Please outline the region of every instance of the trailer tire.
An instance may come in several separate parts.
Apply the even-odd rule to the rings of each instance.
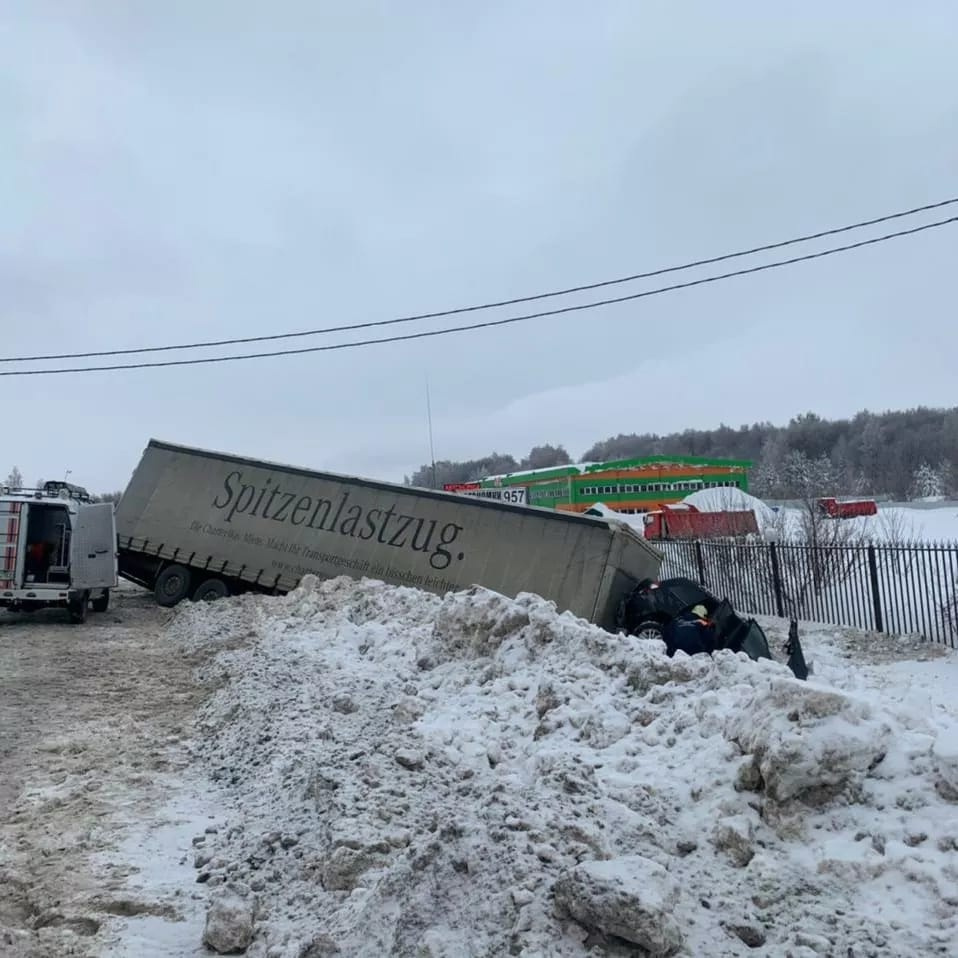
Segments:
[[[101,595],[91,601],[91,605],[94,612],[99,613],[106,612],[109,607],[110,597],[110,589],[104,589]]]
[[[194,602],[207,601],[212,601],[229,596],[229,589],[226,583],[221,579],[213,577],[203,581],[196,589],[193,593],[192,599]]]
[[[67,608],[69,620],[71,624],[83,624],[86,620],[89,597],[89,593],[84,591],[79,597],[68,602]]]
[[[154,587],[154,593],[157,603],[164,607],[172,607],[188,596],[190,585],[190,572],[185,566],[178,564],[172,564],[165,567],[157,576]]]

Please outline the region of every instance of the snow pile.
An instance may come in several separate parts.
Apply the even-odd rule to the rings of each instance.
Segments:
[[[247,949],[252,939],[254,915],[250,900],[251,896],[250,889],[239,883],[231,883],[224,886],[216,895],[209,910],[202,942],[212,950],[221,954],[240,953]]]
[[[887,709],[873,686],[845,690],[795,681],[782,665],[731,655],[666,658],[662,645],[606,633],[530,594],[513,600],[479,589],[444,597],[345,578],[318,583],[310,577],[286,598],[248,597],[178,609],[170,629],[187,650],[219,649],[201,676],[213,687],[194,744],[220,786],[225,826],[196,839],[197,878],[213,902],[213,926],[245,937],[245,915],[254,916],[250,955],[289,958],[335,955],[445,958],[492,955],[744,955],[759,947],[792,956],[950,954],[958,929],[958,807],[955,803],[956,721],[953,713],[922,714],[901,697]]]
[[[683,498],[683,504],[691,505],[703,512],[754,510],[760,530],[775,520],[776,513],[763,501],[737,488],[731,487],[704,488]]]
[[[585,926],[635,944],[654,955],[670,955],[678,951],[683,941],[681,929],[670,913],[680,898],[679,890],[664,867],[647,858],[632,856],[609,860],[591,861],[578,865],[564,873],[555,884],[555,898],[559,907]]]
[[[644,535],[644,516],[640,514],[630,514],[616,511],[605,504],[597,501],[591,505],[583,514],[613,521],[632,527]]]

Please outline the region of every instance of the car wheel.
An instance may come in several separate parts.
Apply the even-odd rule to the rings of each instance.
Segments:
[[[640,623],[633,631],[633,635],[644,640],[664,640],[664,629],[662,624],[654,620],[647,620]]]

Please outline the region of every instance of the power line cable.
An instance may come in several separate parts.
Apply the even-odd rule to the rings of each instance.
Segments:
[[[665,275],[753,255],[855,230],[937,209],[958,203],[958,197],[948,199],[858,222],[752,248],[608,280],[515,298],[433,312],[410,315],[391,319],[258,336],[179,344],[126,348],[110,350],[26,356],[0,357],[0,363],[13,363],[93,358],[209,348],[299,338],[402,324],[446,317],[563,296]]]
[[[69,367],[53,369],[12,370],[0,371],[0,377],[61,374],[198,365],[340,350],[426,338],[517,323],[539,318],[592,309],[713,283],[736,277],[754,274],[798,263],[810,261],[912,235],[958,222],[958,216],[891,233],[850,244],[743,269],[701,278],[615,298],[563,307],[552,310],[436,330],[427,330],[383,338],[248,354],[86,367]]]

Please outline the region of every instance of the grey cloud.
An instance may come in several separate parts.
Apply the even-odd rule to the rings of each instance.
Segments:
[[[0,322],[3,355],[242,336],[385,318],[629,273],[847,221],[952,193],[958,148],[958,66],[952,52],[958,10],[945,1],[907,10],[892,4],[719,5],[553,4],[542,6],[439,4],[192,3],[59,5],[39,1],[0,10],[0,105],[5,119],[0,160]],[[0,381],[0,403],[30,412],[6,428],[4,450],[29,475],[71,470],[94,488],[122,485],[149,435],[341,470],[399,478],[426,459],[424,384],[429,376],[442,455],[475,456],[494,447],[520,453],[546,439],[578,451],[608,433],[786,417],[805,408],[838,415],[871,406],[947,401],[952,377],[940,359],[957,347],[948,286],[957,233],[942,233],[794,270],[523,326],[364,350],[191,369]],[[80,404],[92,425],[58,432],[54,449],[42,422],[58,422]],[[938,344],[933,357],[914,330]]]

